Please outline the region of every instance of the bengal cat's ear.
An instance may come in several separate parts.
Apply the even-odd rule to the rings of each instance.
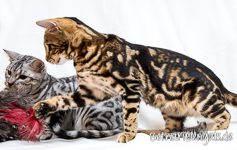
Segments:
[[[34,60],[30,65],[30,67],[34,69],[34,71],[38,72],[36,73],[40,73],[45,69],[45,65],[44,62],[38,59],[36,60]]]
[[[60,24],[60,21],[56,19],[49,19],[45,20],[37,21],[36,24],[40,26],[45,28],[51,32],[57,31],[61,31],[61,28],[59,24]]]
[[[9,61],[11,62],[15,60],[17,60],[18,57],[22,55],[19,54],[8,50],[3,49],[4,51],[5,52],[6,52],[9,57]]]

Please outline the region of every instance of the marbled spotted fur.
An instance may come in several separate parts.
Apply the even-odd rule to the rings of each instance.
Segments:
[[[35,112],[35,116],[39,118],[44,118],[45,116],[58,110],[89,106],[94,105],[107,99],[114,96],[121,96],[123,105],[124,117],[124,133],[120,134],[118,138],[118,142],[127,142],[135,138],[137,132],[139,108],[140,101],[143,100],[148,104],[161,110],[165,123],[165,132],[171,132],[175,128],[183,127],[183,123],[187,116],[197,116],[201,115],[207,118],[213,119],[216,123],[211,130],[220,130],[227,129],[229,125],[231,116],[225,107],[225,103],[237,107],[237,95],[230,92],[224,87],[220,80],[210,69],[193,59],[179,53],[161,48],[132,44],[117,36],[112,34],[103,34],[94,30],[76,18],[60,18],[43,20],[36,23],[40,26],[46,28],[44,39],[44,43],[46,52],[46,60],[53,64],[62,64],[67,60],[73,60],[81,90],[77,92],[52,98],[38,103],[34,106]],[[63,102],[64,98],[68,101],[67,105]]]

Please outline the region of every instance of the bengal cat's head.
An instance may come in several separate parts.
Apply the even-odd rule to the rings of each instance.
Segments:
[[[41,84],[44,79],[44,77],[47,73],[46,74],[46,69],[44,63],[40,60],[32,56],[25,55],[21,55],[17,53],[5,50],[4,51],[8,54],[10,62],[10,63],[6,69],[5,76],[5,84],[7,88],[13,92],[21,92],[22,95],[28,94],[31,92],[35,92],[35,90],[39,88]]]
[[[74,59],[77,55],[83,51],[82,49],[86,42],[97,38],[101,35],[86,25],[82,22],[75,18],[58,18],[54,19],[50,19],[39,21],[36,24],[42,27],[46,28],[45,34],[44,37],[44,42],[46,53],[46,60],[51,63],[53,64],[57,64],[59,65],[65,63],[65,61],[72,59]]]

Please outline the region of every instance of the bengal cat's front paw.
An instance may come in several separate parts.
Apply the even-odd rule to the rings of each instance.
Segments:
[[[135,137],[135,135],[128,134],[122,133],[121,133],[118,138],[117,141],[119,143],[126,143],[134,139]]]
[[[47,103],[47,101],[45,102],[38,102],[34,107],[34,114],[36,118],[40,119],[44,119],[46,118],[48,114],[53,113],[55,110],[56,112],[56,107],[54,106],[49,106],[51,105]]]

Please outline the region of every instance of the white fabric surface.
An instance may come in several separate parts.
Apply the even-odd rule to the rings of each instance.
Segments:
[[[139,0],[72,0],[41,0],[37,1],[29,0],[0,0],[0,48],[17,52],[23,54],[33,55],[41,59],[46,63],[49,73],[57,77],[63,77],[76,74],[71,61],[62,66],[51,65],[44,60],[45,55],[43,43],[43,39],[44,29],[37,26],[35,22],[39,20],[58,17],[76,17],[99,32],[116,34],[130,42],[146,45],[170,49],[184,54],[196,59],[213,70],[223,83],[229,90],[237,93],[237,65],[236,61],[237,53],[237,0],[192,0]],[[133,141],[126,144],[117,144],[116,141],[117,136],[103,139],[90,140],[86,139],[80,139],[69,141],[60,139],[56,139],[39,143],[30,143],[19,141],[12,141],[0,144],[0,150],[11,149],[58,149],[117,149],[126,148],[133,149],[137,148],[141,149],[160,148],[182,146],[182,148],[205,148],[202,142],[149,142],[149,136],[139,133]],[[160,129],[164,128],[164,122],[159,111],[152,108],[142,103],[139,121],[139,129]],[[229,149],[236,149],[235,143],[237,132],[237,108],[227,107],[232,116],[231,123],[229,131],[234,133],[234,140],[230,142],[211,142],[206,148],[215,147]],[[9,64],[7,55],[1,50],[0,51],[0,89],[4,88],[4,74],[6,66]],[[195,118],[189,118],[186,122],[186,126],[193,126],[197,124]],[[198,118],[199,121],[207,121],[203,118]]]

